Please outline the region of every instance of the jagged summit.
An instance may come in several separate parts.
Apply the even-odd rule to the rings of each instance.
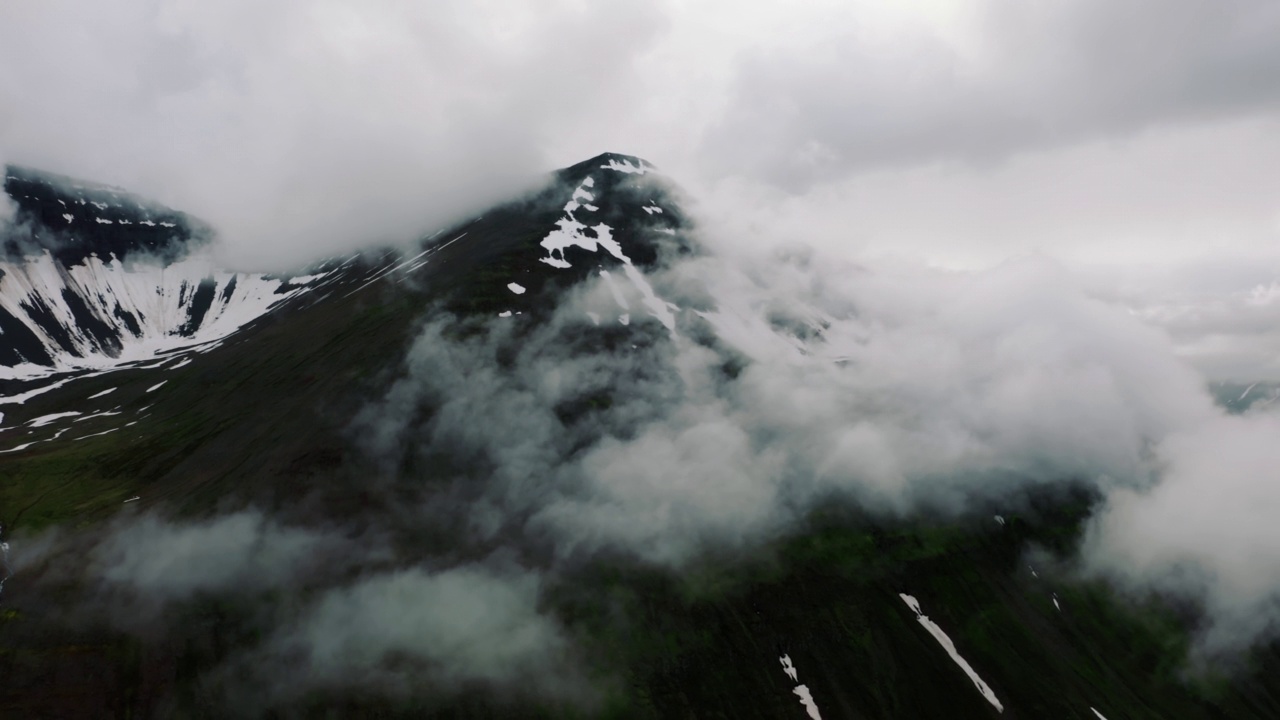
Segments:
[[[596,169],[610,169],[627,174],[643,175],[652,172],[658,172],[657,168],[646,160],[637,156],[611,152],[605,152],[560,170],[558,174],[566,178],[578,178]]]
[[[126,259],[142,256],[174,260],[208,243],[212,234],[208,225],[191,216],[116,187],[79,180],[23,166],[10,165],[5,168],[3,188],[18,208],[13,222],[0,228],[0,252],[10,260],[48,253],[58,262],[68,266],[82,264],[89,257]]]

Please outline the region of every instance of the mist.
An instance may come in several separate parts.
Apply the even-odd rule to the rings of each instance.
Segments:
[[[580,336],[617,320],[623,309],[601,280],[578,289],[547,325],[515,336],[509,320],[497,320],[462,342],[449,317],[431,322],[407,356],[404,377],[356,423],[369,448],[389,471],[447,451],[462,454],[484,489],[465,493],[466,526],[474,542],[496,537],[550,544],[561,560],[615,552],[678,569],[709,553],[747,551],[800,529],[811,510],[843,502],[883,517],[1014,512],[1027,489],[1084,482],[1104,498],[1078,559],[1081,572],[1109,577],[1128,589],[1170,593],[1202,602],[1207,614],[1196,652],[1237,654],[1274,633],[1280,578],[1269,570],[1280,534],[1271,530],[1275,414],[1228,415],[1209,395],[1204,376],[1182,358],[1170,336],[1122,306],[1097,298],[1067,268],[1043,258],[1023,258],[980,272],[946,271],[903,262],[840,263],[808,248],[759,256],[709,257],[672,265],[652,278],[660,296],[686,309],[670,339],[654,317],[643,320],[636,345],[585,351]],[[586,404],[597,408],[576,419],[561,410]]]
[[[205,695],[248,718],[305,699],[309,693],[376,693],[383,696],[445,699],[480,688],[501,689],[512,697],[566,699],[588,706],[595,698],[563,627],[540,607],[541,575],[498,557],[448,566],[430,558],[397,552],[388,540],[406,527],[361,527],[329,521],[300,524],[251,508],[198,520],[177,520],[155,512],[120,516],[104,527],[20,535],[12,554],[13,574],[22,578],[26,597],[55,596],[42,611],[46,620],[65,627],[122,631],[149,643],[200,642],[201,623],[192,620],[199,607],[216,612],[225,637],[258,637],[208,671]]]

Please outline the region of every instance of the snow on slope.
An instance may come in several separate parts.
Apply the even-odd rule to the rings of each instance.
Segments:
[[[804,684],[798,684],[792,691],[799,699],[807,714],[811,720],[821,720],[821,714],[809,688]],[[788,654],[784,654],[779,659],[787,676],[794,682],[798,683],[798,672]]]
[[[622,263],[624,274],[640,295],[644,304],[652,316],[658,319],[671,332],[675,331],[675,311],[679,311],[679,307],[658,297],[651,285],[612,235],[612,227],[602,222],[590,227],[577,219],[575,213],[580,209],[594,212],[597,207],[587,204],[596,198],[588,189],[594,187],[594,180],[589,175],[574,191],[570,201],[564,208],[564,215],[557,223],[556,229],[550,232],[540,243],[547,253],[540,261],[557,269],[567,269],[573,266],[566,258],[565,252],[570,246],[593,252],[603,249]],[[628,173],[644,173],[648,168],[641,164],[642,169],[637,169],[628,161],[612,160],[601,168]],[[607,283],[617,303],[625,310],[630,308],[608,271],[601,270],[600,275]],[[630,323],[629,313],[623,315],[621,321],[624,325]]]
[[[900,597],[904,602],[916,615],[918,621],[937,641],[944,649],[952,659],[968,676],[978,690],[989,703],[1002,713],[1004,708],[993,692],[972,667],[958,652],[954,644],[946,633],[927,616],[922,613],[921,606],[916,598],[908,594],[900,593]]]
[[[217,340],[229,335],[282,302],[303,293],[321,281],[328,272],[296,279],[219,270],[207,254],[194,254],[170,264],[126,264],[114,259],[86,258],[83,263],[65,267],[46,251],[44,255],[0,262],[0,316],[7,314],[11,333],[24,327],[36,343],[16,350],[21,362],[9,367],[0,367],[0,379],[37,377],[55,370],[108,367],[125,362],[153,358],[156,353]],[[0,329],[0,342],[7,340]]]

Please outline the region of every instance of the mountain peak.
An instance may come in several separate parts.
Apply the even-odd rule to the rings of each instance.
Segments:
[[[598,169],[609,169],[629,174],[643,175],[652,172],[658,172],[657,168],[646,160],[637,156],[611,152],[605,152],[560,170],[558,174],[567,178],[577,178]]]

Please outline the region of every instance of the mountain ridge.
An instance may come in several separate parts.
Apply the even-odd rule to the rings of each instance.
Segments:
[[[559,516],[535,500],[547,491],[574,502],[596,478],[559,467],[638,441],[640,473],[611,490],[619,494],[664,482],[671,461],[693,462],[705,446],[733,447],[734,436],[691,417],[692,427],[670,447],[640,443],[674,396],[696,393],[672,348],[686,342],[727,394],[751,364],[718,336],[695,300],[675,294],[659,275],[676,259],[701,256],[673,189],[638,158],[606,153],[556,172],[544,189],[443,230],[411,250],[368,253],[294,301],[270,309],[200,351],[170,350],[108,368],[63,370],[0,392],[0,524],[15,566],[0,595],[0,709],[33,717],[326,717],[814,717],[834,718],[1269,717],[1280,711],[1280,699],[1266,679],[1280,661],[1271,645],[1251,656],[1252,669],[1237,679],[1188,682],[1181,676],[1189,624],[1161,603],[1126,604],[1102,583],[1075,580],[1065,565],[1099,496],[1089,486],[1065,480],[1002,497],[998,521],[986,505],[969,514],[884,517],[833,497],[750,545],[713,545],[677,563],[648,546],[667,540],[660,531],[629,548],[596,541],[619,527],[591,526],[571,543],[556,535],[599,508],[570,502]],[[418,614],[451,596],[438,588],[457,588],[480,628],[496,613],[488,599],[531,600],[527,613],[486,640],[555,636],[529,653],[508,655],[513,677],[464,671],[470,648],[442,653],[453,637]],[[674,483],[651,515],[660,521],[702,508],[733,507],[733,499]],[[317,641],[361,662],[343,666],[350,679],[314,678]],[[163,578],[193,567],[197,591],[166,600]],[[820,342],[820,330],[778,311],[775,331]],[[301,632],[277,648],[281,628],[320,618],[320,638]],[[999,702],[997,710],[953,657],[961,656]],[[250,559],[222,585],[210,578],[242,556]],[[392,624],[372,624],[355,610],[363,600]],[[136,565],[147,583],[121,584],[113,578]],[[224,525],[244,543],[219,544],[211,531]],[[105,548],[150,560],[132,565],[103,553]],[[142,530],[169,533],[149,546],[135,542]],[[604,494],[600,507],[622,506],[628,496]],[[244,547],[283,552],[283,565]],[[743,522],[730,512],[719,516],[730,531]],[[704,465],[707,475],[743,471]],[[924,617],[949,639],[951,655]]]

